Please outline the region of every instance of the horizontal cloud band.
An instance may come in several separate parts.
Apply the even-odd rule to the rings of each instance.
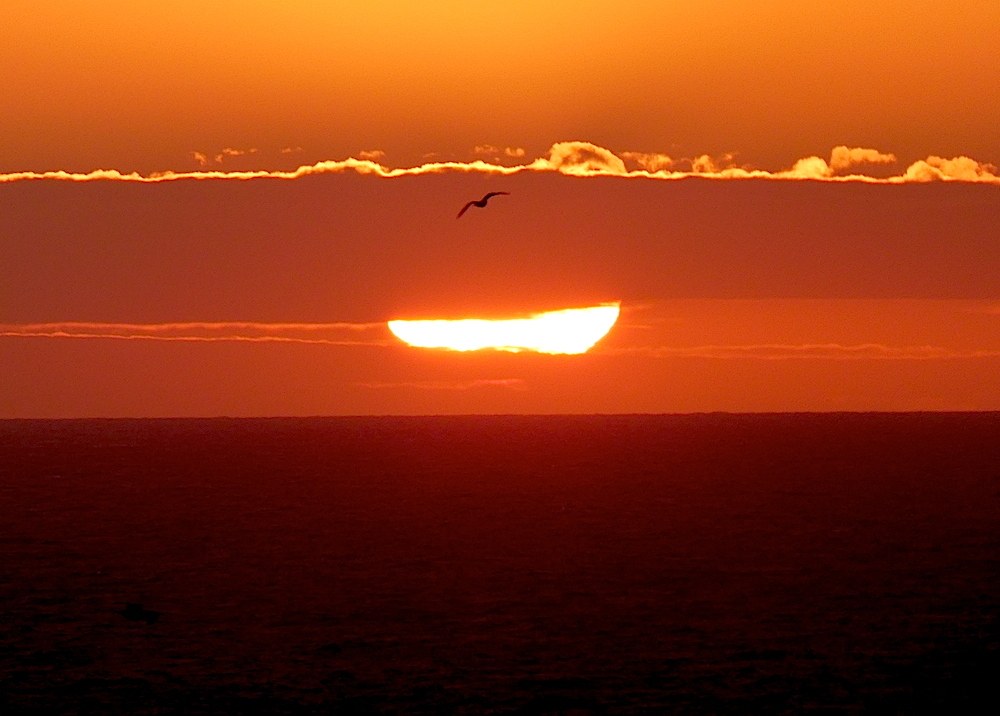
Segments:
[[[358,333],[377,331],[384,335],[385,323],[270,323],[248,322],[196,322],[145,324],[131,323],[65,322],[27,324],[0,324],[0,337],[104,339],[160,341],[167,342],[221,342],[288,343],[347,346],[356,345],[390,345],[391,341],[376,336],[357,338]]]
[[[893,346],[873,343],[852,345],[828,344],[765,344],[743,345],[708,345],[685,347],[666,346],[607,349],[597,352],[604,353],[624,353],[654,357],[779,360],[800,359],[844,360],[924,360],[994,358],[1000,357],[1000,350],[957,350],[936,346]]]
[[[506,378],[502,379],[477,379],[465,381],[418,381],[390,382],[356,383],[356,386],[373,389],[391,389],[408,388],[422,390],[440,390],[451,391],[466,390],[478,388],[504,388],[516,390],[524,390],[524,380],[519,378]]]
[[[196,322],[147,324],[125,323],[58,322],[27,324],[0,324],[0,338],[65,338],[127,340],[200,343],[229,342],[252,343],[282,343],[343,346],[391,346],[397,343],[385,337],[385,323],[268,323],[246,322]],[[811,343],[807,344],[776,344],[673,346],[640,346],[597,349],[595,353],[606,355],[624,354],[662,358],[746,359],[767,360],[810,359],[837,360],[924,360],[1000,358],[999,350],[958,350],[937,346],[895,346],[873,343],[846,345],[835,343]],[[496,385],[516,388],[521,379],[504,379],[497,381],[476,381],[458,386],[462,388]],[[454,385],[399,383],[365,384],[365,387],[414,387],[443,389]]]
[[[897,157],[873,149],[838,146],[833,149],[829,160],[816,156],[800,159],[789,169],[777,172],[732,165],[732,154],[715,159],[706,155],[691,159],[675,159],[663,154],[624,152],[619,156],[609,150],[587,142],[571,141],[554,144],[547,155],[525,164],[506,166],[482,160],[467,162],[433,162],[406,168],[390,168],[369,158],[323,161],[290,171],[221,171],[161,172],[144,175],[103,168],[86,173],[60,171],[34,172],[29,171],[0,174],[0,183],[33,180],[90,181],[104,180],[149,183],[183,180],[245,180],[263,178],[294,179],[317,174],[353,172],[386,178],[452,172],[510,175],[526,172],[554,172],[581,177],[608,176],[670,180],[697,177],[722,180],[741,179],[803,180],[884,184],[942,182],[967,182],[1000,185],[1000,177],[996,166],[963,156],[948,159],[934,155],[912,163],[899,175],[877,177],[859,173],[842,174],[857,165],[894,163]],[[629,160],[642,168],[629,170],[625,160]],[[377,156],[374,152],[365,152],[368,157]]]

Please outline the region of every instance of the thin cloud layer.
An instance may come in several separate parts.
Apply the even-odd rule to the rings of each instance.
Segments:
[[[608,349],[599,352],[610,353],[627,353],[660,357],[777,360],[804,359],[840,360],[920,360],[986,358],[1000,357],[1000,351],[992,350],[960,351],[937,346],[895,346],[873,343],[846,345],[835,343],[811,343],[804,344],[705,345],[686,347],[663,346]]]
[[[0,338],[84,339],[194,343],[258,343],[361,347],[391,347],[399,344],[386,335],[386,323],[356,323],[344,322],[322,323],[276,323],[233,321],[225,322],[122,323],[85,322],[58,322],[19,324],[0,324]],[[1000,350],[964,350],[931,345],[898,346],[879,343],[845,344],[831,342],[798,344],[772,343],[738,345],[652,346],[606,347],[592,352],[605,355],[631,355],[655,358],[694,358],[728,360],[823,360],[846,361],[881,360],[942,360],[999,358]],[[453,382],[402,382],[357,384],[369,388],[412,388],[440,390],[459,390],[491,386],[522,389],[523,379],[506,378]]]
[[[223,179],[244,180],[261,178],[294,179],[317,174],[353,172],[386,178],[450,172],[510,175],[525,172],[554,172],[577,177],[607,176],[669,180],[697,177],[722,180],[735,179],[803,180],[887,184],[942,182],[964,182],[1000,185],[997,166],[964,156],[945,158],[933,155],[913,163],[900,174],[878,177],[860,173],[841,173],[853,168],[870,164],[889,164],[897,161],[894,155],[868,148],[839,146],[833,149],[829,160],[814,156],[799,159],[788,170],[772,171],[732,165],[734,154],[714,158],[708,155],[676,160],[664,154],[625,152],[620,155],[590,142],[572,141],[555,143],[546,155],[525,164],[505,166],[487,160],[430,162],[415,167],[391,168],[378,162],[385,156],[377,150],[362,152],[359,157],[300,166],[293,171],[226,171],[216,170],[185,172],[167,171],[144,175],[103,168],[82,174],[63,171],[0,173],[0,183],[31,180],[96,181],[101,180],[152,183],[190,179],[199,180]],[[498,156],[500,149],[493,147],[476,147],[477,153]],[[517,158],[523,155],[519,147],[502,150],[505,157]],[[633,161],[642,168],[629,171],[625,159]],[[209,161],[204,154],[193,153],[195,159],[204,164]]]
[[[198,343],[229,342],[254,343],[286,343],[341,346],[390,346],[398,344],[385,337],[385,323],[346,323],[183,322],[146,324],[135,323],[52,322],[27,324],[0,324],[0,338],[47,338],[127,340]],[[753,359],[760,360],[817,359],[826,360],[924,360],[993,358],[1000,357],[999,350],[958,350],[937,346],[895,346],[877,343],[852,344],[824,343],[791,344],[766,343],[742,345],[643,346],[598,349],[595,353],[610,355],[630,354],[661,358]],[[429,389],[461,389],[485,386],[518,387],[522,379],[491,379],[451,383],[386,383],[358,384],[373,388],[411,387]]]
[[[517,378],[505,378],[503,379],[477,379],[465,381],[415,381],[393,382],[372,382],[354,383],[358,386],[373,389],[397,389],[404,388],[423,390],[459,391],[480,388],[498,387],[516,390],[524,390],[524,380]]]
[[[83,322],[54,322],[27,324],[0,324],[0,337],[17,338],[57,338],[139,340],[173,342],[223,342],[292,343],[347,346],[360,345],[381,346],[390,345],[392,341],[372,335],[356,337],[360,334],[384,333],[385,323],[271,323],[249,322],[184,322],[151,324]]]

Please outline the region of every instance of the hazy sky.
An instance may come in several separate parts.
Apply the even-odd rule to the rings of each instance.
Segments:
[[[168,3],[139,3],[128,0],[6,0],[0,39],[0,63],[4,77],[0,171],[110,168],[145,171],[191,168],[190,152],[259,148],[258,164],[274,163],[280,149],[301,147],[304,164],[382,149],[392,165],[415,164],[427,152],[464,160],[475,145],[520,146],[536,157],[557,141],[586,140],[615,151],[663,152],[685,156],[734,152],[756,166],[774,169],[841,144],[882,149],[909,161],[929,155],[967,155],[996,163],[1000,104],[1000,63],[995,62],[1000,6],[993,0],[830,0],[821,3],[781,0],[621,0],[615,2],[518,0],[497,4],[423,0],[353,2],[284,0],[178,0]]]
[[[808,3],[787,1],[511,2],[498,6],[457,2],[25,2],[9,0],[0,29],[0,417],[488,412],[656,412],[722,410],[1000,409],[1000,233],[1000,64],[995,61],[1000,5],[993,1]],[[384,328],[389,318],[497,317],[622,300],[622,318],[606,339],[585,356],[446,352],[406,348]],[[456,221],[457,209],[488,191],[511,192]]]

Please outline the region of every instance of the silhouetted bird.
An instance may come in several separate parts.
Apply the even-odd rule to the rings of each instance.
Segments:
[[[480,208],[485,208],[489,199],[494,196],[501,195],[508,195],[510,192],[491,192],[486,194],[483,198],[477,201],[470,201],[461,209],[456,218],[460,218],[470,207],[474,206]]]
[[[143,621],[148,624],[152,624],[158,620],[162,613],[152,610],[144,609],[141,603],[128,603],[125,609],[115,612],[132,621]]]

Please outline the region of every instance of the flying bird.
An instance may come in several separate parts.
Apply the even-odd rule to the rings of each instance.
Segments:
[[[483,198],[477,201],[470,201],[461,209],[456,218],[461,218],[464,213],[471,207],[474,206],[480,208],[485,208],[489,199],[492,197],[500,195],[508,195],[510,192],[491,192],[486,194]]]

